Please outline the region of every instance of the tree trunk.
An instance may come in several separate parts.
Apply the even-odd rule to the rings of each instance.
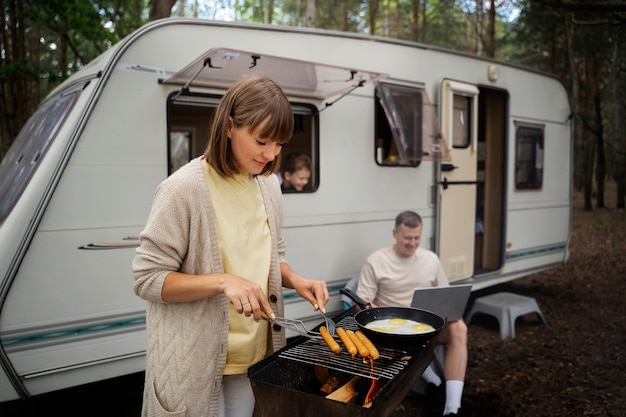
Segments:
[[[268,4],[267,17],[267,23],[270,24],[273,22],[273,14],[274,4],[274,0],[269,0]]]
[[[575,180],[575,184],[579,187],[584,187],[584,178],[582,158],[583,160],[583,133],[579,105],[580,96],[579,91],[579,77],[577,71],[577,66],[575,58],[573,45],[574,29],[569,15],[564,18],[564,35],[566,38],[567,54],[569,72],[570,90],[570,104],[572,116],[574,143],[574,147],[575,151],[574,158],[575,171],[579,172],[579,178]]]
[[[64,20],[60,22],[60,27],[62,31],[60,35],[61,35],[61,42],[59,50],[60,54],[59,67],[61,73],[65,75],[68,70],[68,44],[67,25],[67,21]]]
[[[593,79],[590,61],[586,55],[586,52],[582,52],[583,56],[579,56],[579,65],[582,69],[582,74],[577,82],[579,82],[582,89],[579,95],[581,127],[583,131],[582,175],[583,181],[584,209],[590,212],[593,208],[593,171],[596,149],[596,131],[592,128],[593,110],[593,106],[592,101],[595,96],[594,84],[588,80]]]
[[[383,0],[382,10],[381,15],[379,19],[381,25],[380,35],[387,37],[391,37],[392,24],[390,0],[385,1]]]
[[[420,0],[412,0],[412,16],[411,20],[412,40],[418,43],[419,39],[419,29],[420,7]]]
[[[369,18],[369,23],[370,33],[371,35],[375,35],[376,29],[376,17],[377,17],[379,1],[377,0],[368,0]]]
[[[171,10],[177,0],[150,0],[150,4],[149,21],[157,20],[163,18],[167,18],[171,16]]]
[[[599,123],[599,131],[596,135],[596,140],[597,144],[596,149],[597,156],[595,176],[596,178],[596,184],[597,192],[596,207],[601,208],[605,208],[605,188],[606,166],[604,143],[604,139],[602,123],[601,101],[599,95],[596,98],[596,116]]]
[[[394,17],[395,25],[394,23],[395,33],[395,38],[398,39],[400,38],[400,31],[401,25],[402,27],[401,20],[400,11],[398,5],[394,8]]]
[[[420,36],[421,36],[420,41],[424,41],[426,37],[427,27],[427,22],[428,24],[426,12],[427,8],[427,4],[428,0],[422,0],[422,14],[421,12],[422,18],[422,23],[421,27]]]
[[[625,183],[626,159],[624,153],[624,129],[626,124],[623,119],[624,117],[624,103],[620,94],[622,81],[623,76],[620,76],[620,65],[621,61],[619,37],[619,33],[616,33],[617,37],[613,39],[613,50],[611,64],[611,72],[610,72],[613,101],[614,115],[614,146],[616,157],[615,156],[614,178],[617,184],[617,208],[625,208]]]
[[[314,27],[315,23],[316,13],[316,7],[315,0],[307,0],[306,5],[305,21],[304,23],[305,27]]]
[[[7,83],[0,83],[0,115],[1,119],[0,128],[0,160],[2,159],[10,146],[14,137],[11,134],[9,123],[12,118],[9,112],[9,105]],[[5,54],[9,54],[10,39],[8,35],[6,23],[0,26],[0,43]],[[6,5],[0,11],[0,18],[2,22],[9,22],[10,20],[7,14],[8,11]],[[7,59],[2,59],[0,62],[0,71],[3,73],[8,73],[7,65],[8,67]]]
[[[41,61],[41,45],[40,26],[35,24],[32,29],[32,33],[29,40],[31,53],[32,55],[31,61],[34,67],[36,62],[38,66]],[[29,114],[25,116],[24,121],[25,123],[34,110],[39,103],[42,97],[41,82],[37,81],[31,83],[30,104]]]
[[[31,106],[30,87],[35,84],[30,81],[29,74],[22,69],[35,66],[27,60],[27,44],[24,5],[22,0],[4,1],[2,10],[1,45],[3,58],[0,62],[2,74],[7,78],[3,81],[0,93],[0,104],[2,147],[0,151],[0,157],[3,157],[32,112],[34,107],[39,101],[40,97],[33,97]],[[31,31],[29,36],[33,36]]]
[[[495,0],[491,0],[490,3],[488,22],[487,47],[486,56],[494,58],[495,54],[495,35],[496,13],[496,9]]]
[[[595,158],[595,145],[596,143],[594,133],[588,129],[584,129],[583,136],[584,141],[583,146],[582,164],[583,172],[583,185],[584,207],[584,211],[591,211],[593,208],[592,200],[593,192],[593,162]]]
[[[597,200],[596,201],[596,207],[601,208],[605,208],[604,193],[605,187],[606,163],[604,145],[604,139],[602,117],[601,92],[600,71],[601,73],[601,57],[599,53],[596,53],[594,59],[594,80],[593,84],[594,88],[594,98],[596,137],[596,167],[595,171]]]
[[[582,69],[582,74],[575,82],[580,83],[581,88],[579,96],[581,128],[583,131],[583,152],[581,156],[582,160],[583,193],[584,199],[584,210],[589,211],[593,210],[593,167],[595,159],[596,143],[596,139],[595,134],[590,123],[592,106],[589,103],[589,98],[594,96],[593,85],[589,83],[590,78],[590,63],[584,52],[581,58],[579,55],[579,65]]]

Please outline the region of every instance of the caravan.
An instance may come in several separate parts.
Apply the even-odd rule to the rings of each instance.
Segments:
[[[287,93],[295,114],[294,136],[282,153],[301,152],[312,158],[312,178],[303,192],[284,194],[285,230],[289,263],[304,277],[326,280],[332,296],[327,311],[336,313],[342,308],[338,291],[359,270],[369,252],[391,243],[393,218],[403,209],[419,211],[424,221],[422,244],[438,253],[450,280],[483,288],[563,264],[567,260],[571,217],[571,139],[568,97],[559,81],[548,75],[483,58],[404,41],[339,32],[185,19],[164,19],[146,25],[118,43],[54,90],[29,120],[0,166],[0,402],[143,370],[145,359],[145,303],[133,294],[131,264],[158,183],[190,159],[202,153],[211,116],[224,90],[244,73],[260,73],[275,79]],[[319,315],[291,291],[285,291],[286,315],[312,325],[319,323]]]

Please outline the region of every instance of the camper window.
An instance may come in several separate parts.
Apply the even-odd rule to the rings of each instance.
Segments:
[[[192,159],[203,154],[206,146],[206,141],[209,131],[210,121],[219,102],[219,97],[192,93],[180,94],[176,92],[169,98],[167,111],[168,119],[168,176]]]
[[[309,156],[311,163],[311,171],[309,180],[302,192],[312,192],[316,191],[319,185],[319,170],[318,147],[318,113],[316,108],[312,106],[296,105],[292,103],[292,109],[294,113],[294,132],[292,138],[283,148],[281,155],[283,163],[287,156],[293,153],[301,153]],[[289,193],[289,190],[285,190],[284,193]]]
[[[423,86],[410,83],[388,80],[377,83],[376,87],[374,156],[377,164],[383,166],[407,166],[416,167],[424,160],[447,159],[448,155],[447,149],[441,135],[441,131],[437,118],[436,112]]]
[[[192,139],[192,131],[182,131],[171,131],[169,136],[170,142],[169,148],[170,156],[169,160],[170,160],[171,171],[172,173],[192,159],[191,149]]]
[[[221,97],[192,93],[181,94],[177,92],[172,94],[168,102],[168,173],[170,174],[190,160],[203,154],[205,150],[211,119]],[[310,157],[312,162],[312,171],[309,183],[304,187],[304,192],[316,192],[319,182],[318,141],[318,112],[314,106],[291,103],[294,114],[294,132],[292,138],[283,148],[281,152],[282,157],[294,152],[304,153]]]
[[[516,137],[516,145],[515,178],[516,188],[521,189],[537,189],[542,187],[543,179],[543,168],[544,130],[543,126],[533,126],[525,124],[517,124]]]
[[[66,117],[70,112],[84,88],[84,84],[79,87],[50,99],[43,103],[22,129],[2,161],[0,168],[0,225],[6,219],[37,169],[41,160],[63,125]]]
[[[467,148],[471,142],[471,121],[472,97],[458,94],[454,94],[453,113],[453,129],[452,146],[455,148]]]

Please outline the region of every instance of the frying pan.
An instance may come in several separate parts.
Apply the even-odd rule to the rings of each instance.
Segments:
[[[377,345],[384,347],[412,350],[418,349],[426,345],[436,337],[447,322],[438,315],[432,312],[415,308],[401,307],[371,307],[371,305],[363,300],[352,290],[345,288],[339,291],[349,297],[362,309],[354,315],[354,319],[359,327],[368,338]],[[380,332],[366,327],[368,323],[378,320],[393,318],[399,318],[428,324],[434,328],[434,331],[416,334],[401,334]]]

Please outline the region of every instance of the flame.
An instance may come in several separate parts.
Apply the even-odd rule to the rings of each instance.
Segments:
[[[382,388],[383,384],[379,381],[373,378],[374,368],[374,361],[370,357],[370,376],[372,376],[372,382],[369,389],[364,402],[364,406],[372,402],[374,398]]]

